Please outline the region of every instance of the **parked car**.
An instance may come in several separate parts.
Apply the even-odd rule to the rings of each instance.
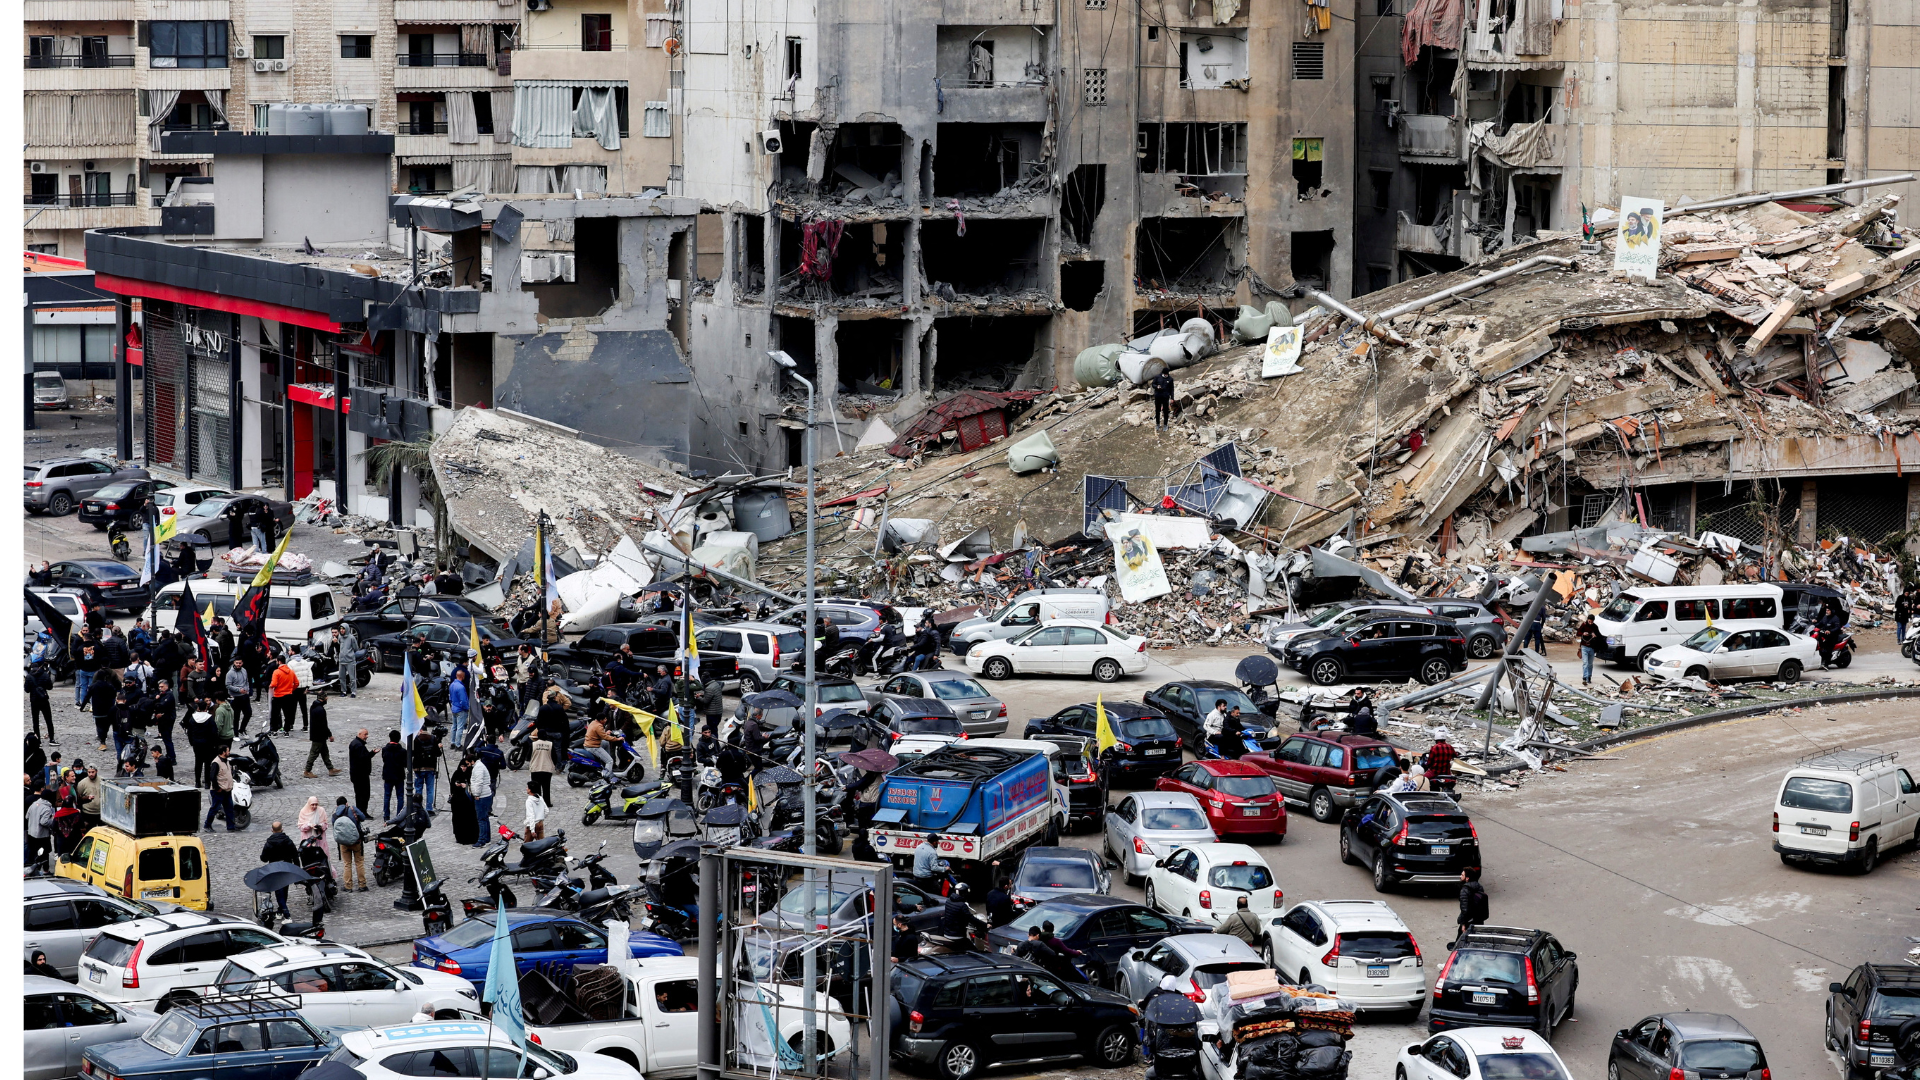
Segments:
[[[890,990],[903,1023],[891,1026],[891,1052],[917,1065],[934,1069],[942,1080],[965,1080],[986,1066],[1011,1062],[1030,1063],[1087,1057],[1103,1069],[1119,1068],[1132,1063],[1138,1010],[1115,992],[1081,984],[1062,984],[1036,965],[1007,955],[969,953],[918,958],[896,966]]]
[[[406,631],[415,621],[444,621],[463,625],[467,619],[492,620],[491,610],[464,596],[433,595],[418,598],[414,616],[406,616],[397,601],[390,601],[377,610],[344,614],[341,621],[352,628],[357,636],[364,642],[378,636]]]
[[[1286,650],[1286,663],[1318,686],[1333,685],[1348,679],[1371,681],[1412,677],[1429,686],[1465,669],[1465,637],[1452,623],[1437,619],[1385,616],[1350,624],[1337,631],[1294,641]]]
[[[1451,1031],[1405,1047],[1399,1055],[1395,1075],[1410,1080],[1569,1080],[1570,1074],[1548,1041],[1537,1034],[1519,1030],[1492,1027]]]
[[[103,824],[84,833],[65,857],[55,860],[55,876],[113,891],[118,889],[122,897],[204,911],[210,908],[205,844],[200,836],[181,834],[157,834],[137,835]]]
[[[1011,872],[1013,902],[1016,908],[1022,910],[1057,897],[1081,894],[1108,894],[1111,884],[1110,876],[1105,864],[1095,853],[1076,848],[1035,846],[1024,849],[1019,855]]]
[[[1034,740],[1058,746],[1060,751],[1053,756],[1053,780],[1066,797],[1068,816],[1067,828],[1071,829],[1083,824],[1095,831],[1102,829],[1108,812],[1108,785],[1105,769],[1091,738],[1068,735],[1049,735]]]
[[[517,970],[523,975],[537,965],[606,964],[608,940],[604,930],[564,911],[544,908],[515,908],[507,911]],[[464,977],[477,988],[485,986],[496,913],[486,911],[464,921],[442,934],[418,938],[413,947],[411,966],[439,970]],[[679,944],[654,933],[635,931],[629,937],[630,954],[636,958],[684,955]]]
[[[24,1030],[23,1059],[25,1080],[61,1080],[81,1074],[84,1053],[90,1048],[137,1038],[159,1018],[154,1012],[124,1003],[109,1002],[90,989],[43,976],[25,975],[22,987],[24,998]]]
[[[1299,903],[1268,924],[1262,951],[1284,980],[1324,986],[1363,1011],[1407,1010],[1416,1017],[1426,1000],[1427,988],[1422,951],[1408,927],[1385,902],[1372,900],[1325,900]]]
[[[326,1059],[345,1064],[369,1080],[413,1080],[420,1077],[516,1077],[583,1080],[639,1080],[640,1073],[631,1065],[612,1056],[597,1053],[567,1054],[530,1041],[522,1048],[506,1030],[474,1015],[457,1020],[340,1033],[338,1048]]]
[[[1017,674],[1091,674],[1097,682],[1112,683],[1124,675],[1146,670],[1146,637],[1128,635],[1094,624],[1057,620],[1007,640],[989,640],[972,646],[965,655],[968,670],[999,681]]]
[[[1377,793],[1343,814],[1339,842],[1342,862],[1371,867],[1374,889],[1384,893],[1403,883],[1436,884],[1456,883],[1464,870],[1482,865],[1476,829],[1452,797],[1432,792]]]
[[[1811,636],[1770,629],[1727,630],[1717,627],[1705,627],[1680,644],[1660,648],[1645,658],[1642,667],[1647,674],[1662,678],[1699,678],[1722,682],[1748,678],[1797,682],[1806,668],[1820,664],[1818,643]]]
[[[964,672],[945,669],[901,673],[863,691],[865,700],[873,705],[888,698],[933,699],[945,705],[961,719],[968,735],[989,737],[1001,735],[1007,728],[1007,705],[984,688],[976,679]]]
[[[1793,622],[1785,615],[1787,594],[1777,583],[1746,582],[1714,586],[1637,587],[1621,593],[1594,617],[1604,641],[1596,651],[1601,659],[1641,666],[1662,648],[1683,642],[1711,626],[1729,632],[1753,629],[1789,629]],[[1796,599],[1804,602],[1808,598],[1796,590]],[[1824,598],[1816,595],[1813,604]]]
[[[815,619],[825,619],[837,626],[842,641],[863,641],[877,632],[884,623],[890,623],[897,628],[904,625],[900,612],[888,605],[856,600],[817,601],[815,605]],[[806,613],[805,606],[793,606],[773,615],[765,621],[795,627],[803,627]],[[788,665],[804,664],[804,655],[796,650]],[[812,631],[805,631],[806,639],[802,644],[811,648],[815,643]]]
[[[1894,1040],[1920,1017],[1920,969],[1905,965],[1883,964],[1863,964],[1856,967],[1843,982],[1829,984],[1824,1031],[1826,1047],[1841,1054],[1847,1080],[1872,1076],[1879,1070],[1899,1063],[1899,1053]]]
[[[1057,939],[1086,954],[1075,961],[1090,981],[1098,985],[1117,986],[1119,961],[1129,952],[1174,935],[1208,931],[1210,927],[1197,921],[1165,916],[1130,900],[1093,894],[1080,894],[1052,899],[1026,909],[1010,923],[989,931],[990,946],[1004,953],[1025,942],[1028,928],[1052,921]]]
[[[118,610],[134,615],[148,604],[150,597],[149,586],[141,583],[139,572],[121,563],[109,560],[71,560],[51,563],[52,584],[55,588],[84,597],[89,605],[109,613]]]
[[[1178,847],[1154,863],[1145,876],[1145,901],[1149,907],[1217,925],[1236,910],[1239,898],[1246,897],[1249,910],[1259,916],[1279,909],[1285,899],[1272,871],[1260,854],[1244,844],[1215,842]]]
[[[183,1004],[155,1022],[141,1037],[88,1048],[84,1053],[81,1072],[95,1080],[150,1077],[154,1080],[180,1080],[187,1077],[234,1077],[238,1080],[275,1080],[296,1075],[333,1052],[333,1038],[301,1015],[297,998],[261,996],[237,1000],[217,998]]]
[[[478,994],[464,977],[435,970],[397,968],[356,949],[335,945],[301,943],[275,946],[230,957],[214,983],[220,993],[239,994],[274,988],[300,997],[302,1014],[315,1023],[333,1026],[378,1026],[409,1023],[416,1014],[479,1009]]]
[[[823,881],[816,883],[813,914],[808,916],[805,889],[801,883],[791,884],[777,905],[759,914],[756,920],[759,925],[771,928],[812,929],[822,924],[835,928],[868,919],[872,913],[873,888],[861,882],[839,879],[830,883]],[[905,878],[896,878],[892,886],[894,912],[901,912],[934,907],[944,903],[944,898],[928,892]]]
[[[1289,736],[1270,752],[1247,753],[1238,760],[1266,771],[1289,802],[1306,806],[1316,822],[1335,822],[1343,810],[1359,804],[1371,795],[1381,774],[1394,765],[1393,747],[1385,741],[1374,737],[1325,730]]]
[[[226,958],[264,948],[292,943],[279,934],[231,915],[196,911],[172,911],[153,917],[106,926],[82,954],[79,982],[112,1000],[150,1007],[162,1014],[184,1003],[198,1001],[214,983]]]
[[[1773,811],[1774,848],[1784,864],[1805,863],[1847,866],[1861,873],[1870,872],[1883,852],[1913,839],[1920,824],[1920,788],[1909,770],[1897,765],[1897,753],[1861,748],[1826,751],[1805,756],[1787,773]]]
[[[57,516],[65,515],[83,499],[114,483],[150,479],[149,473],[143,468],[114,464],[89,458],[69,457],[30,462],[24,466],[24,504],[28,513],[47,513]]]
[[[331,629],[342,621],[343,601],[325,581],[287,574],[285,583],[268,584],[264,629],[270,638],[294,646],[310,642],[324,645],[329,642]],[[251,586],[251,577],[237,574],[235,579],[198,578],[190,581],[196,604],[203,610],[211,604],[217,617],[230,618],[237,603]],[[155,594],[148,616],[156,627],[171,628],[177,616],[177,607],[188,583],[174,582],[164,586]]]
[[[1620,1080],[1668,1080],[1676,1072],[1706,1080],[1733,1080],[1770,1073],[1764,1050],[1756,1037],[1732,1017],[1715,1013],[1681,1012],[1654,1015],[1615,1033],[1608,1057],[1608,1076]]]
[[[739,622],[696,629],[696,642],[702,655],[730,657],[735,660],[741,693],[754,693],[773,685],[783,669],[783,664],[799,653],[806,636],[798,628],[782,624],[759,622]]]
[[[58,369],[38,369],[33,372],[33,386],[34,408],[39,409],[57,410],[68,408],[69,400],[65,381]]]
[[[1349,624],[1365,621],[1376,615],[1387,614],[1433,615],[1432,609],[1417,605],[1349,600],[1332,603],[1312,611],[1304,620],[1270,625],[1265,634],[1264,640],[1268,652],[1277,659],[1284,661],[1287,646],[1299,639],[1337,630]]]
[[[852,679],[834,675],[818,674],[815,679],[816,695],[816,718],[837,710],[864,712],[868,707],[861,689]],[[792,707],[776,707],[764,709],[762,724],[770,730],[781,731],[791,727],[800,710]],[[766,690],[785,690],[804,702],[806,698],[806,683],[802,676],[788,673],[776,676]],[[743,699],[736,708],[735,717],[745,718],[750,708]],[[851,732],[843,729],[835,738],[844,741]],[[825,739],[829,733],[819,728],[816,734]]]
[[[962,721],[942,702],[927,699],[905,698],[887,698],[870,707],[866,712],[876,727],[885,732],[892,739],[910,735],[935,735],[964,737],[965,731]]]
[[[1258,737],[1266,736],[1270,720],[1244,691],[1234,684],[1212,680],[1181,680],[1168,683],[1142,696],[1146,704],[1168,718],[1180,732],[1188,749],[1198,753],[1202,750],[1205,738],[1203,726],[1205,716],[1215,708],[1216,702],[1226,701],[1229,711],[1236,707],[1242,710],[1243,727],[1259,728]],[[1249,737],[1248,747],[1256,745]]]
[[[1508,638],[1505,619],[1509,617],[1516,623],[1524,616],[1524,612],[1503,614],[1484,601],[1462,597],[1438,597],[1423,600],[1433,613],[1454,623],[1466,637],[1466,651],[1469,658],[1479,660],[1492,658],[1505,648]]]
[[[48,962],[66,977],[78,979],[80,956],[105,927],[160,915],[174,906],[117,896],[95,886],[67,878],[45,877],[24,880],[24,959],[30,959],[35,951],[45,951]]]
[[[181,543],[200,546],[231,543],[228,510],[235,510],[242,515],[242,529],[249,529],[247,522],[260,507],[266,506],[272,514],[280,536],[293,526],[294,520],[292,505],[284,500],[243,493],[227,497],[209,497],[193,506],[180,517],[173,539],[163,549],[176,554]],[[239,539],[246,541],[250,533],[244,531]]]
[[[1232,835],[1271,835],[1278,839],[1284,839],[1287,825],[1286,806],[1272,779],[1257,766],[1237,761],[1211,759],[1187,763],[1155,783],[1156,790],[1187,792],[1201,802],[1213,831],[1221,837]]]
[[[1068,706],[1051,716],[1027,721],[1024,736],[1031,739],[1060,734],[1091,739],[1097,736],[1098,712],[1104,707],[1109,725],[1118,741],[1100,755],[1108,781],[1114,783],[1159,778],[1182,764],[1181,741],[1177,729],[1159,710],[1147,705],[1125,701],[1113,701],[1100,705],[1085,703]]]
[[[1429,1015],[1429,1031],[1463,1027],[1507,1027],[1533,1029],[1550,1041],[1554,1027],[1573,1012],[1579,979],[1576,953],[1565,950],[1552,934],[1535,929],[1488,925],[1477,927],[1458,938],[1434,982]]]
[[[484,658],[488,666],[503,665],[510,671],[517,670],[519,645],[532,642],[517,636],[500,624],[487,619],[416,617],[414,623],[404,631],[379,635],[363,641],[371,668],[376,672],[386,671],[399,672],[403,669],[403,660],[412,640],[423,635],[426,640],[426,651],[437,658],[457,663],[465,659],[471,650],[471,637],[476,631],[480,638]]]
[[[153,493],[155,504],[162,519],[190,512],[193,507],[206,500],[232,497],[235,493],[227,489],[214,486],[188,483],[164,486]]]
[[[1019,636],[1034,627],[1063,620],[1104,625],[1110,620],[1109,599],[1102,589],[1073,587],[1025,590],[996,611],[959,622],[949,630],[948,642],[955,652],[964,655],[973,645],[990,640],[1004,640]]]
[[[1218,837],[1197,797],[1186,791],[1151,790],[1126,795],[1115,805],[1106,818],[1104,849],[1118,861],[1128,884],[1138,883],[1156,861],[1180,846],[1217,841]]]
[[[650,667],[664,664],[672,668],[684,644],[680,630],[655,625],[612,623],[592,628],[571,644],[556,645],[547,651],[550,664],[556,672],[579,682],[587,682],[619,654],[623,645],[629,646],[635,659]],[[700,660],[701,680],[727,680],[736,677],[735,661],[729,656],[703,656]],[[652,678],[652,671],[645,671],[644,676]]]
[[[1147,948],[1127,953],[1120,962],[1120,989],[1130,1001],[1141,1003],[1168,976],[1173,976],[1181,992],[1193,996],[1203,996],[1232,972],[1264,969],[1269,965],[1238,937],[1202,932],[1167,938]]]
[[[172,486],[170,481],[147,479],[143,480],[135,479],[116,482],[103,487],[80,501],[77,519],[82,522],[93,525],[96,530],[105,530],[110,523],[118,522],[129,529],[138,525],[140,518],[139,513],[147,498]]]

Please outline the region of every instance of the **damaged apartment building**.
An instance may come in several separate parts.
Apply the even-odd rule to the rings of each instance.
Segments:
[[[668,190],[703,202],[690,321],[701,413],[693,421],[697,467],[776,469],[802,460],[802,402],[767,355],[784,350],[821,389],[822,456],[852,447],[872,417],[908,418],[940,392],[1048,387],[1069,383],[1076,353],[1203,316],[1230,323],[1240,303],[1264,304],[1298,281],[1345,296],[1351,285],[1351,10],[1339,0],[1125,4],[1103,0],[928,0],[729,5],[719,0],[687,0],[676,9],[679,152]]]
[[[1572,0],[1376,0],[1357,13],[1360,48],[1353,71],[1358,176],[1353,271],[1357,294],[1425,273],[1452,270],[1529,238],[1578,235],[1584,210],[1617,205],[1624,196],[1662,199],[1668,207],[1743,191],[1786,191],[1909,171],[1915,163],[1908,96],[1917,52],[1907,46],[1913,16],[1889,0],[1817,0],[1749,6],[1694,2],[1642,5]]]

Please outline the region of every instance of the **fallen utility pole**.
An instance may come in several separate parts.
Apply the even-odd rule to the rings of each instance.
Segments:
[[[1535,619],[1542,615],[1546,597],[1550,588],[1546,576],[1542,575],[1535,595],[1526,614],[1503,653],[1492,678],[1488,680],[1475,707],[1476,711],[1484,712],[1488,709],[1501,677],[1505,676],[1513,659],[1521,653],[1525,636]]]
[[[1484,274],[1417,299],[1398,305],[1383,312],[1364,318],[1361,323],[1363,329],[1391,343],[1404,344],[1385,324],[1400,316],[1418,311],[1441,301],[1543,266],[1551,266],[1570,270],[1577,264],[1570,258],[1542,255],[1529,258],[1510,266]]]
[[[694,562],[687,554],[653,544],[642,540],[639,545],[643,550],[685,566],[688,573],[709,574],[731,584],[759,592],[791,604],[800,604],[801,600],[751,580],[739,577],[719,569]]]

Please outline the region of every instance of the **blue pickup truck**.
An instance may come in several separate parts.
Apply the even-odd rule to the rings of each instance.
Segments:
[[[877,853],[905,860],[931,834],[937,834],[940,855],[959,873],[982,868],[1044,838],[1050,844],[1060,831],[1064,809],[1055,791],[1050,760],[1045,752],[1005,746],[984,746],[975,741],[961,741],[938,749],[897,769],[883,780],[869,837]]]

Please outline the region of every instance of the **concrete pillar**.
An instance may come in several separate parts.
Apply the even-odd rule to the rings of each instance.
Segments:
[[[1699,483],[1689,483],[1686,532],[1690,536],[1697,535],[1698,531],[1697,516],[1698,494]]]
[[[261,343],[263,339],[263,323],[257,316],[244,316],[241,322],[239,363],[240,413],[242,425],[248,435],[241,440],[238,464],[239,485],[243,488],[259,488],[263,482],[262,458],[267,434],[261,402]]]
[[[817,388],[817,408],[822,415],[826,414],[837,395],[839,376],[837,346],[837,317],[822,310],[814,320],[815,334],[815,380]]]
[[[1808,546],[1817,540],[1817,516],[1818,508],[1817,481],[1807,477],[1801,481],[1800,518],[1796,538],[1797,543]]]
[[[1907,477],[1906,526],[1909,530],[1914,530],[1916,525],[1920,525],[1920,474]],[[1907,549],[1910,554],[1920,556],[1920,529],[1907,540]]]

